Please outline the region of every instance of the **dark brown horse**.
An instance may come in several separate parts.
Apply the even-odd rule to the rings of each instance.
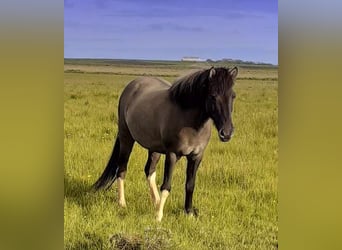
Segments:
[[[94,185],[94,189],[109,188],[117,177],[118,181],[119,203],[122,207],[126,206],[124,195],[124,180],[127,169],[127,164],[133,145],[135,141],[148,150],[148,157],[145,167],[145,172],[153,201],[157,211],[156,217],[157,221],[161,221],[163,214],[163,209],[171,188],[172,173],[176,162],[184,155],[187,159],[185,209],[186,213],[193,213],[192,199],[195,183],[196,173],[211,135],[211,119],[213,120],[221,141],[226,142],[232,137],[234,129],[232,122],[233,101],[235,97],[233,86],[239,70],[235,67],[233,69],[213,68],[201,70],[176,80],[173,85],[165,81],[156,78],[144,77],[136,79],[128,84],[120,97],[118,111],[119,116],[118,123],[118,134],[111,157],[103,173]],[[161,154],[166,154],[163,184],[161,186],[161,198],[158,191],[155,180],[156,165],[159,160]]]

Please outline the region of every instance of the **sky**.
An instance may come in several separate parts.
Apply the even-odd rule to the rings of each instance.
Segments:
[[[97,58],[120,59],[144,59],[179,60],[185,56],[193,56],[205,59],[217,60],[227,58],[266,63],[278,64],[278,0],[153,0],[64,0],[64,58]]]

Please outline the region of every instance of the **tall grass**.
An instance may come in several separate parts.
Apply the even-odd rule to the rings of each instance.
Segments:
[[[185,159],[180,160],[175,169],[171,193],[165,207],[163,221],[159,223],[154,222],[154,212],[143,170],[147,155],[146,150],[135,144],[129,163],[125,184],[127,209],[120,208],[117,203],[116,185],[108,192],[93,193],[89,191],[90,187],[102,172],[109,158],[117,131],[117,112],[118,98],[125,85],[136,76],[127,75],[93,74],[72,72],[65,73],[64,116],[64,159],[65,165],[64,240],[66,249],[108,249],[125,246],[138,249],[277,249],[278,220],[277,209],[278,199],[277,190],[278,172],[277,168],[278,156],[278,121],[277,80],[249,80],[242,74],[237,81],[235,89],[237,94],[233,118],[236,131],[230,143],[220,143],[215,129],[205,153],[204,158],[199,169],[194,196],[194,206],[199,209],[199,217],[187,217],[183,212],[184,201]],[[164,157],[157,166],[157,183],[159,187],[162,182]],[[265,70],[257,74],[268,76],[269,72]],[[170,81],[175,78],[165,77]]]

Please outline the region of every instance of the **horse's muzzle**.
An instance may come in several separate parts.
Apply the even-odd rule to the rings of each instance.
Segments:
[[[220,129],[218,132],[219,137],[222,142],[228,142],[232,137],[234,133],[234,128],[233,130],[232,128],[230,132],[226,134],[224,131],[224,129]]]

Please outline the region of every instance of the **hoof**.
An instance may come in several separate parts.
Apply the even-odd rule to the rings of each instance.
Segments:
[[[161,222],[163,215],[164,214],[159,214],[159,212],[156,216],[156,220],[157,222]]]
[[[124,201],[120,201],[118,202],[120,207],[125,208],[127,207],[126,202]]]
[[[185,210],[186,214],[191,217],[198,217],[199,213],[199,210],[197,208],[193,208],[191,209]]]

